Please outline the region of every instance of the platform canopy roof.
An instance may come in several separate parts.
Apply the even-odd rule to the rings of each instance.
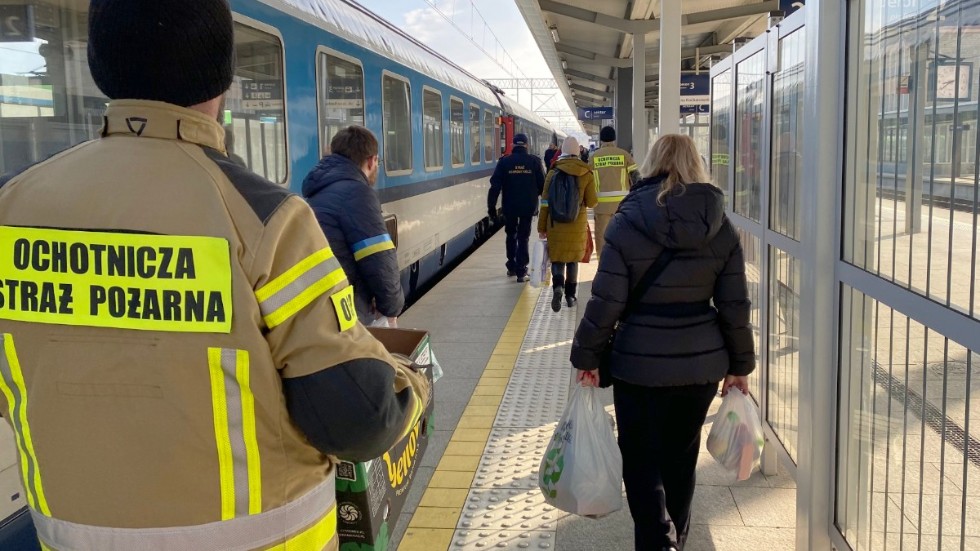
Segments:
[[[655,107],[659,56],[660,0],[515,0],[570,107],[574,111],[579,107],[611,105],[615,91],[617,68],[632,68],[633,33],[646,32],[647,107]],[[779,10],[779,0],[666,0],[682,2],[682,69],[707,68],[712,54],[717,59],[733,52],[732,42],[741,37],[753,38],[766,30],[770,13]]]

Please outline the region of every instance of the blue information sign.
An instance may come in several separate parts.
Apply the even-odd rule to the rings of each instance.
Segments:
[[[578,119],[584,121],[598,121],[606,119],[614,119],[614,107],[587,107],[578,109]]]
[[[680,108],[680,114],[688,114],[701,113],[706,114],[710,112],[710,105],[682,105]]]
[[[805,5],[805,0],[779,0],[779,9],[784,12],[785,16],[789,15],[801,8]]]
[[[699,113],[705,113],[709,112],[710,97],[710,74],[705,71],[700,73],[682,73],[680,81],[680,110],[682,114]]]

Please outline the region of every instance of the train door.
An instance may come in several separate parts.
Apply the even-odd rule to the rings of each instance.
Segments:
[[[499,142],[498,145],[498,151],[501,151],[502,155],[509,155],[512,151],[512,144],[515,133],[515,119],[511,116],[503,116],[498,118],[499,130],[497,134]]]

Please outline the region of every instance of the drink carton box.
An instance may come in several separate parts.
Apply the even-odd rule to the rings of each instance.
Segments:
[[[337,468],[337,502],[338,532],[341,542],[340,551],[386,551],[393,531],[401,513],[411,484],[416,474],[428,442],[430,424],[434,405],[431,394],[428,406],[420,421],[407,435],[379,458],[364,462],[341,461]],[[427,366],[432,362],[429,334],[421,330],[380,328],[369,328],[370,332],[383,343],[389,352],[403,354],[419,365]],[[432,382],[432,368],[425,368],[426,377]]]

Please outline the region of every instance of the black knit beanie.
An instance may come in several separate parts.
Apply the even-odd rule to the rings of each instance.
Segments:
[[[610,126],[606,126],[601,129],[600,134],[600,142],[614,142],[616,139],[616,132],[614,128]]]
[[[111,99],[139,99],[160,101],[186,107],[205,102],[221,95],[231,87],[234,71],[234,53],[233,22],[228,0],[92,0],[90,5],[88,59],[92,75],[99,89]]]

